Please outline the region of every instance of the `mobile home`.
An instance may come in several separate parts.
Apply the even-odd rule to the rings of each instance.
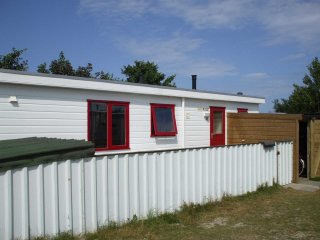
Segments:
[[[110,81],[58,75],[31,73],[0,69],[0,140],[30,137],[50,137],[68,139],[82,139],[94,141],[97,155],[101,154],[195,147],[222,145],[227,144],[226,134],[228,130],[226,112],[241,112],[258,113],[260,104],[265,103],[264,98],[250,96],[168,87],[131,83],[119,81]]]

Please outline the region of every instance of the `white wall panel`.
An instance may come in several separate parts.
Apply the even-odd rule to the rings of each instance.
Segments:
[[[174,148],[183,146],[180,131],[182,122],[181,99],[172,97],[161,97],[135,94],[129,94],[95,91],[88,91],[71,89],[53,88],[30,86],[23,86],[7,84],[2,84],[0,91],[0,140],[30,137],[51,137],[73,139],[87,139],[87,99],[99,100],[122,101],[130,102],[129,108],[130,140],[130,151],[135,151],[166,148]],[[178,130],[178,135],[169,139],[165,138],[150,137],[150,103],[154,103],[175,104],[176,121]],[[8,100],[10,95],[17,96],[18,103],[10,103]]]
[[[185,128],[185,147],[191,147],[206,146],[210,145],[210,122],[209,118],[205,119],[203,114],[205,110],[210,110],[210,106],[221,107],[226,107],[226,112],[237,112],[237,108],[247,108],[250,113],[255,113],[259,112],[258,105],[254,104],[233,102],[226,102],[211,100],[213,101],[207,100],[186,99],[185,104]],[[227,133],[227,122],[225,122],[225,129]]]
[[[87,99],[101,100],[122,101],[130,102],[129,108],[130,110],[130,150],[117,151],[121,152],[150,150],[155,150],[167,148],[172,148],[207,146],[210,144],[209,137],[209,121],[203,117],[203,108],[208,108],[211,106],[222,106],[226,107],[227,112],[237,112],[237,107],[248,108],[250,112],[258,112],[258,104],[240,103],[224,101],[204,100],[186,98],[184,103],[185,109],[182,106],[182,98],[150,95],[120,93],[89,90],[60,88],[55,87],[35,86],[25,86],[14,84],[2,83],[0,90],[0,140],[38,136],[39,137],[49,137],[73,139],[87,139]],[[154,137],[150,137],[150,103],[175,104],[175,111],[178,135],[170,138]],[[9,96],[16,96],[19,103],[9,103]]]
[[[132,153],[97,157],[70,161],[70,160],[0,172],[0,205],[2,209],[0,213],[0,239],[27,239],[35,236],[52,235],[67,231],[77,234],[94,231],[99,227],[111,222],[124,223],[135,215],[140,218],[146,217],[151,212],[164,212],[177,210],[184,203],[202,203],[212,200],[218,200],[226,194],[234,196],[244,194],[256,190],[259,185],[267,183],[271,186],[275,180],[282,185],[290,183],[292,178],[293,147],[291,142],[282,142],[271,148],[265,148],[260,144],[229,146],[214,148],[195,148],[157,152]]]

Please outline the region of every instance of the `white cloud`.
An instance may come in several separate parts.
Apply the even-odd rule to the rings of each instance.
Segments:
[[[320,30],[319,26],[320,18],[320,1],[311,2],[313,1],[302,1],[292,0],[290,1],[272,1],[267,4],[265,10],[260,13],[258,19],[269,33],[271,37],[267,44],[269,45],[273,45],[289,41],[298,43],[304,45],[312,45],[319,43],[320,35]]]
[[[284,62],[288,62],[298,60],[307,56],[306,55],[305,53],[293,53],[295,54],[291,54],[280,59],[280,61]]]
[[[194,53],[200,48],[204,41],[198,38],[192,38],[180,35],[176,35],[171,38],[167,39],[153,38],[136,40],[138,39],[126,39],[125,44],[119,43],[126,47],[126,51],[141,59],[154,61],[162,66],[164,66],[172,72],[183,75],[197,74],[203,77],[208,77],[234,75],[236,72],[236,67],[213,58],[196,57]]]
[[[232,76],[237,74],[237,69],[233,65],[225,63],[219,60],[215,59],[203,59],[199,58],[197,59],[191,59],[187,61],[182,62],[176,66],[176,72],[177,74],[186,75],[196,74],[200,76],[202,78],[210,78],[226,76]]]
[[[320,42],[320,29],[319,25],[320,19],[320,1],[303,1],[299,0],[281,1],[276,0],[263,2],[247,0],[207,1],[209,2],[201,3],[194,1],[187,1],[179,0],[177,1],[167,0],[163,2],[163,6],[167,7],[172,14],[191,24],[196,28],[203,28],[207,29],[214,28],[229,28],[248,27],[250,24],[259,26],[264,29],[269,37],[266,41],[267,45],[272,45],[281,44],[285,42],[295,42],[304,45],[313,45]]]
[[[262,72],[256,72],[254,73],[249,73],[245,75],[244,74],[244,79],[251,80],[259,80],[268,78],[270,76],[266,73]]]
[[[250,7],[254,1],[250,0],[237,0],[215,1],[206,1],[202,2],[196,1],[191,1],[179,0],[175,1],[169,0],[161,1],[165,10],[170,12],[174,15],[181,18],[195,27],[200,29],[207,28],[217,28],[221,27],[228,28],[233,28],[241,26],[248,20],[247,16],[251,15],[252,8]]]
[[[108,1],[102,0],[80,0],[80,11],[89,12],[98,16],[104,16],[102,17],[111,16],[116,18],[125,19],[130,19],[138,17],[144,14],[151,6],[151,2],[147,0],[106,0]]]
[[[114,21],[126,19],[130,20],[144,16],[148,14],[152,14],[156,17],[175,17],[191,25],[195,29],[224,29],[245,28],[251,26],[257,26],[266,31],[268,38],[264,41],[268,45],[272,45],[281,44],[287,42],[295,42],[304,45],[313,44],[311,45],[319,44],[320,34],[319,21],[320,23],[320,2],[315,0],[311,1],[294,0],[282,1],[275,0],[267,1],[241,0],[230,0],[220,1],[216,0],[208,1],[184,0],[111,0],[107,1],[101,0],[80,0],[80,10],[86,12],[92,13],[103,18],[109,17]]]
[[[124,44],[128,51],[134,55],[148,58],[153,59],[160,62],[165,62],[172,63],[179,60],[186,59],[187,53],[191,52],[199,48],[204,42],[201,38],[193,38],[182,36],[176,35],[169,38],[160,38],[138,39],[126,39]],[[119,39],[120,45],[123,40]]]

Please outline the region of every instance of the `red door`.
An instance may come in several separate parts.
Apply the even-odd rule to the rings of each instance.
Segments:
[[[210,107],[210,145],[213,146],[221,145],[225,145],[225,107]]]

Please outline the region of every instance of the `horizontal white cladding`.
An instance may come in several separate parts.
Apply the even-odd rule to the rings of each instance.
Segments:
[[[181,108],[181,99],[177,98],[142,95],[105,92],[96,91],[41,87],[37,86],[27,86],[11,84],[1,84],[0,93],[0,140],[30,137],[49,137],[73,139],[87,139],[87,99],[100,100],[121,101],[130,102],[129,107],[129,123],[130,131],[129,135],[130,145],[130,151],[158,149],[163,148],[174,148],[182,146],[182,139],[180,133],[183,115]],[[150,103],[175,104],[176,123],[178,130],[178,135],[170,138],[160,138],[151,137],[150,108]],[[18,101],[15,104],[8,101],[10,95],[15,95]]]
[[[65,88],[25,85],[4,83],[0,83],[0,140],[29,137],[49,137],[73,139],[87,139],[87,99],[98,100],[123,101],[129,102],[130,150],[121,150],[121,152],[188,147],[208,146],[210,143],[210,123],[209,119],[204,117],[204,113],[210,110],[210,106],[221,106],[226,108],[226,112],[236,112],[238,108],[246,108],[251,112],[259,112],[259,105],[256,103],[234,102],[188,98],[122,93]],[[151,114],[150,103],[171,104],[175,104],[175,114],[178,133],[176,136],[168,138],[162,137],[151,137]],[[16,96],[17,102],[13,103],[9,102],[9,96]],[[99,154],[111,153],[109,152],[99,152]],[[56,79],[49,78],[52,82]]]
[[[163,96],[180,97],[198,99],[216,100],[232,102],[241,102],[261,104],[265,103],[265,99],[256,97],[242,96],[232,95],[220,93],[215,93],[196,91],[189,91],[181,89],[171,88],[163,88],[145,85],[127,84],[117,83],[113,81],[107,81],[83,80],[65,77],[63,76],[49,76],[49,77],[41,75],[21,74],[10,73],[4,72],[0,72],[0,82],[4,83],[8,83],[28,85],[52,87],[92,90],[111,92],[132,93],[137,94],[148,95]]]
[[[210,106],[215,107],[225,107],[227,112],[237,112],[237,108],[246,108],[250,113],[259,112],[258,104],[232,102],[214,101],[194,99],[187,99],[185,102],[185,118],[184,122],[185,140],[185,147],[206,146],[210,144],[210,122],[209,118],[204,118],[204,112],[210,111]],[[225,133],[227,136],[227,118],[225,118]]]

